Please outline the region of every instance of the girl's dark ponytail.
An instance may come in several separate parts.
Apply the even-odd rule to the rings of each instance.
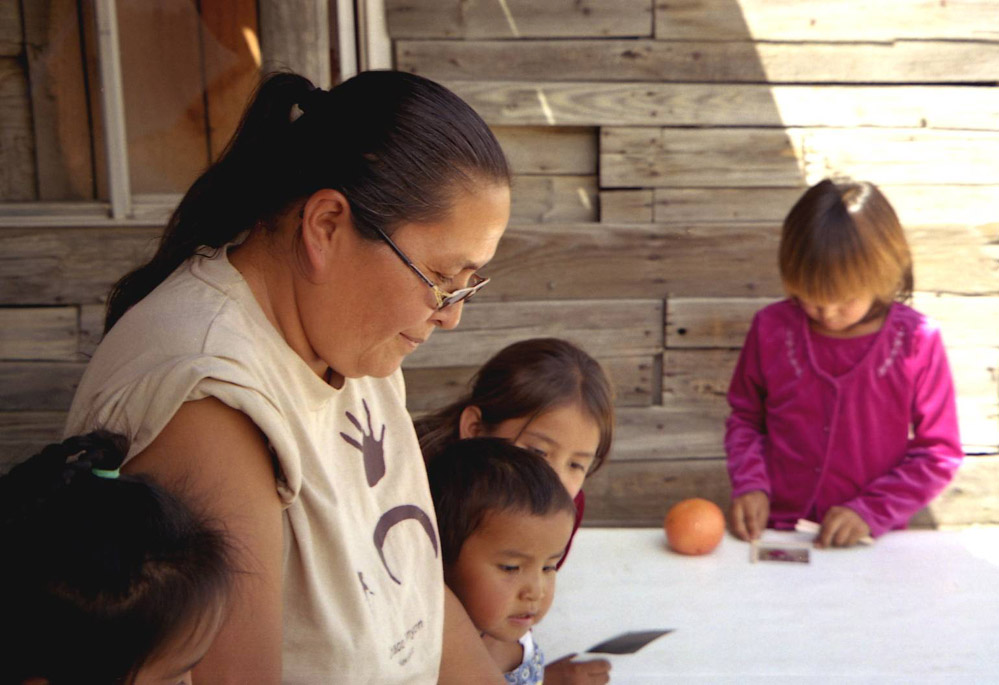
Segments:
[[[449,212],[456,183],[487,182],[510,185],[510,173],[503,151],[484,121],[454,93],[423,77],[395,71],[370,71],[359,74],[330,91],[316,89],[305,77],[284,72],[268,76],[257,90],[235,134],[221,157],[194,182],[169,220],[153,260],[126,275],[111,289],[105,321],[106,333],[128,309],[147,295],[201,246],[219,248],[260,223],[267,228],[295,202],[323,188],[337,189],[348,198],[356,228],[366,238],[377,240],[375,226],[390,234],[401,223],[435,221]]]
[[[218,160],[201,175],[189,189],[172,215],[161,238],[157,252],[148,263],[127,274],[114,285],[109,297],[105,322],[105,334],[129,308],[147,295],[201,246],[221,247],[258,222],[274,215],[290,200],[281,190],[288,175],[286,142],[292,122],[292,108],[315,89],[310,81],[296,74],[280,73],[269,77],[260,84],[234,135]]]
[[[5,554],[0,573],[0,683],[19,683],[38,677],[52,683],[80,682],[97,683],[127,682],[146,663],[200,630],[213,630],[221,620],[230,594],[233,573],[232,554],[225,532],[174,495],[141,476],[118,474],[129,447],[125,438],[101,430],[50,445],[0,478],[0,549]]]
[[[62,442],[48,445],[41,452],[30,459],[17,465],[0,480],[0,522],[6,523],[43,505],[46,499],[80,478],[95,478],[92,470],[116,471],[121,465],[127,453],[127,440],[122,436],[105,431],[96,431],[88,434],[70,437]]]

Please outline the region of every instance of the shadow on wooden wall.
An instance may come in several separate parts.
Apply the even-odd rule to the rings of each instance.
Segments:
[[[871,180],[883,186],[908,228],[917,262],[917,307],[942,318],[962,400],[961,418],[967,451],[978,455],[940,503],[917,519],[923,525],[999,520],[995,505],[976,511],[997,471],[999,324],[997,261],[988,244],[996,238],[999,170],[989,158],[999,151],[999,105],[994,74],[999,62],[999,27],[982,6],[912,7],[893,0],[873,8],[857,2],[769,3],[758,0],[535,2],[477,3],[387,0],[388,18],[398,67],[440,80],[464,96],[493,126],[515,166],[514,218],[488,273],[496,280],[467,309],[460,329],[440,335],[405,366],[413,409],[426,410],[456,396],[477,364],[508,342],[536,335],[561,335],[582,345],[610,368],[619,389],[617,434],[610,464],[587,484],[589,523],[618,525],[657,524],[675,500],[699,494],[726,505],[729,491],[722,442],[728,381],[753,311],[782,296],[776,265],[780,221],[805,187],[831,174]]]

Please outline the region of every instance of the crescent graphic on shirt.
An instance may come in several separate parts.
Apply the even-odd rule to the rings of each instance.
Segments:
[[[420,523],[427,534],[433,548],[436,558],[439,554],[437,538],[431,518],[419,507],[415,505],[408,504],[394,507],[383,514],[375,526],[373,540],[386,571],[393,581],[401,585],[401,581],[393,574],[386,561],[383,549],[386,537],[390,529],[400,522],[411,519],[415,520]]]

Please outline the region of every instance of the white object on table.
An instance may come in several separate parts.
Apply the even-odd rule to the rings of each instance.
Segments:
[[[807,519],[799,519],[796,523],[795,530],[799,532],[808,533],[818,535],[821,530],[821,524]],[[858,541],[859,544],[866,545],[873,545],[875,541],[870,535],[861,537]]]
[[[810,564],[750,564],[747,559],[748,544],[727,535],[713,553],[693,558],[669,552],[662,529],[580,529],[558,578],[554,605],[534,633],[550,662],[572,651],[584,658],[609,658],[613,665],[612,684],[707,683],[724,685],[777,679],[813,683],[908,683],[999,682],[999,650],[995,646],[999,628],[999,526],[954,531],[897,531],[883,535],[876,546],[812,550]],[[621,632],[670,628],[675,630],[629,656],[586,655],[584,650]],[[807,542],[808,534],[767,530],[765,541]]]

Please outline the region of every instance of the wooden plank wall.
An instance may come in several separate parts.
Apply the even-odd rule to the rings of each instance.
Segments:
[[[104,298],[112,282],[152,253],[161,229],[142,226],[99,227],[83,224],[52,229],[36,219],[29,224],[0,226],[0,471],[61,434],[64,416],[88,357],[101,337]],[[209,160],[217,156],[236,127],[246,101],[258,78],[257,0],[118,0],[132,187],[137,194],[175,193],[185,189]],[[51,212],[80,215],[97,200],[108,198],[97,77],[93,0],[0,0],[0,202],[19,203],[0,207],[0,215],[21,215],[41,200]]]
[[[443,81],[464,97],[490,122],[510,156],[516,176],[512,225],[488,271],[495,281],[469,306],[458,330],[439,335],[405,365],[413,411],[427,410],[458,395],[476,366],[507,342],[537,335],[560,335],[578,342],[605,363],[618,385],[618,432],[609,466],[587,484],[589,524],[658,524],[672,502],[697,494],[727,505],[729,492],[722,443],[728,381],[753,311],[782,296],[775,261],[781,219],[805,187],[827,176],[851,176],[881,184],[905,223],[916,258],[916,306],[941,321],[959,392],[962,438],[969,456],[954,485],[917,519],[923,526],[999,521],[999,284],[999,0],[776,1],[770,0],[575,0],[468,2],[461,0],[386,0],[396,67]]]
[[[609,466],[587,484],[589,524],[657,524],[670,504],[693,494],[727,503],[728,487],[721,447],[727,380],[753,310],[782,295],[774,264],[779,222],[803,187],[827,174],[848,174],[882,183],[906,223],[917,260],[917,305],[942,320],[960,392],[962,430],[969,457],[956,483],[919,519],[924,525],[999,521],[995,482],[999,473],[999,118],[999,0],[782,1],[736,0],[507,0],[503,3],[456,0],[385,0],[397,67],[441,80],[467,99],[492,124],[516,170],[513,221],[488,272],[495,280],[467,309],[459,330],[440,334],[404,366],[415,413],[456,397],[477,365],[507,342],[539,335],[560,335],[578,342],[606,364],[618,387],[618,434]],[[89,352],[99,339],[102,301],[113,280],[152,252],[159,228],[78,226],[0,228],[0,460],[17,460],[56,435]],[[84,31],[73,39],[88,43],[88,0],[0,1],[0,200],[103,197],[99,129],[81,146],[80,122],[66,119],[88,108],[90,120],[99,120],[92,88],[41,90],[31,65],[48,59],[48,74],[93,74],[87,59],[53,58],[53,25],[43,12],[79,11]],[[237,60],[214,70],[208,96],[187,113],[203,125],[151,112],[182,149],[216,152],[226,125],[215,126],[214,111],[231,122],[234,113],[224,92],[245,77]],[[143,131],[132,161],[145,168],[140,192],[178,185],[192,167],[156,155],[165,134]],[[201,0],[201,25],[225,56],[246,46],[240,20],[225,14],[234,3]],[[190,64],[191,35],[166,28],[179,65]],[[191,22],[185,8],[164,0],[163,21]],[[177,84],[186,103],[189,83]]]
[[[132,191],[138,194],[182,193],[206,164],[219,153],[236,126],[244,104],[258,77],[257,0],[118,0],[117,5]],[[63,201],[107,199],[107,191],[97,63],[93,0],[0,0],[0,180],[0,201]]]

